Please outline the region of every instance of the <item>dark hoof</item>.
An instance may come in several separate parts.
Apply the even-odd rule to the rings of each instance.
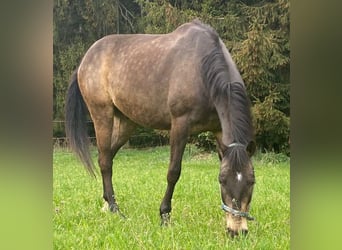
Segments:
[[[119,211],[119,208],[117,204],[111,204],[109,207],[110,212],[111,212],[115,213]]]
[[[126,217],[120,210],[117,204],[113,203],[115,204],[113,204],[109,206],[109,210],[114,213],[117,213],[121,218],[126,219]]]
[[[170,224],[170,217],[171,219],[170,213],[164,213],[166,214],[161,214],[161,226],[169,226]]]

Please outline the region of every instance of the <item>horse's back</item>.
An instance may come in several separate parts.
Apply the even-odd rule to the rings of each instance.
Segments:
[[[206,45],[207,40],[204,28],[192,22],[181,26],[172,33],[161,35],[149,35],[145,34],[129,35],[112,35],[104,37],[92,45],[82,60],[78,73],[81,90],[87,103],[113,104],[126,116],[140,125],[163,129],[170,129],[172,115],[182,115],[197,106],[208,110],[208,101],[202,98],[207,94],[201,81],[200,63],[203,56],[202,51]]]

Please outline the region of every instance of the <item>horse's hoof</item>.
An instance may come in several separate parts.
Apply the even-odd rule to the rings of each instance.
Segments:
[[[106,202],[104,202],[103,207],[102,206],[101,211],[105,212],[109,211],[115,213],[119,210],[117,203],[116,205],[115,203],[110,205]]]
[[[118,205],[114,203],[115,204],[111,204],[109,207],[110,212],[111,212],[115,213],[119,211]]]
[[[109,208],[111,212],[116,213],[123,219],[126,219],[127,218],[120,210],[117,204],[115,203],[111,205],[110,204]]]
[[[102,212],[106,212],[109,211],[109,206],[107,202],[104,202],[103,207],[101,209]]]
[[[163,213],[165,214],[161,214],[161,226],[169,226],[171,222],[170,223],[171,219],[170,213]]]

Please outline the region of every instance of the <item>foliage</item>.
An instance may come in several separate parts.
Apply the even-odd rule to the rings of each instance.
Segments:
[[[139,127],[136,132],[129,140],[129,145],[130,147],[139,148],[150,147],[161,146],[165,145],[169,143],[169,138],[168,133],[162,133],[156,130],[151,129],[147,128]]]
[[[256,133],[256,138],[259,144],[259,147],[264,150],[274,150],[277,152],[283,152],[289,154],[289,133],[290,121],[289,117],[285,116],[283,112],[275,108],[275,102],[279,100],[279,93],[273,92],[267,96],[263,102],[259,101],[256,102],[252,109],[254,116],[254,121]]]
[[[289,11],[290,5],[289,0],[233,0],[227,1],[207,0],[203,1],[195,0],[134,0],[120,1],[104,0],[100,1],[90,0],[56,0],[54,4],[54,17],[53,21],[54,33],[54,119],[63,120],[64,99],[70,75],[77,66],[82,56],[90,45],[102,36],[113,33],[165,33],[173,31],[176,27],[185,22],[198,18],[214,27],[226,45],[230,49],[232,56],[238,67],[244,80],[252,102],[257,144],[263,150],[271,150],[289,153],[290,96],[290,76]],[[207,138],[202,133],[198,138],[198,143],[202,144]]]
[[[75,65],[79,65],[78,64],[86,50],[86,47],[80,39],[76,39],[74,43],[62,50],[58,52],[54,58],[54,66],[57,68],[54,68],[53,90],[54,92],[54,118],[60,118],[64,117],[64,109],[65,95],[67,90],[69,79],[72,73],[75,69]]]
[[[259,151],[253,156],[253,162],[261,166],[265,166],[270,167],[281,164],[290,165],[290,157],[287,155],[283,153],[276,153],[273,151],[267,151],[264,153],[263,153]]]
[[[274,150],[289,153],[289,120],[290,110],[289,87],[289,64],[290,60],[289,55],[289,1],[279,0],[259,5],[249,6],[244,4],[240,5],[242,13],[247,17],[249,25],[243,41],[237,44],[233,50],[233,56],[240,70],[253,104],[252,112],[254,116],[254,123],[256,130],[256,138],[259,148],[266,150]]]
[[[199,134],[198,134],[194,140],[195,144],[196,147],[205,151],[210,152],[215,150],[216,148],[216,141],[214,135],[210,132],[203,132]]]

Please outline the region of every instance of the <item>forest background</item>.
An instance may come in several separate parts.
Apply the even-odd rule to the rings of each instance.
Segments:
[[[55,0],[53,11],[53,115],[54,122],[53,138],[64,138],[64,110],[65,98],[70,76],[91,44],[105,35],[117,33],[166,33],[171,32],[180,25],[197,18],[213,27],[218,33],[231,53],[245,82],[249,96],[252,102],[252,112],[256,135],[256,140],[259,150],[263,152],[268,151],[280,152],[289,155],[290,139],[290,48],[289,38],[290,26],[289,13],[290,5],[289,0],[230,0],[226,1],[218,0],[176,0],[172,1],[162,0],[149,1],[142,0]],[[214,148],[214,141],[211,133],[203,133],[193,137],[195,144],[200,147],[210,150]],[[164,132],[140,128],[137,133],[152,139],[156,134],[168,137]],[[137,140],[129,143],[140,146],[141,141]],[[95,132],[90,128],[90,137]]]

